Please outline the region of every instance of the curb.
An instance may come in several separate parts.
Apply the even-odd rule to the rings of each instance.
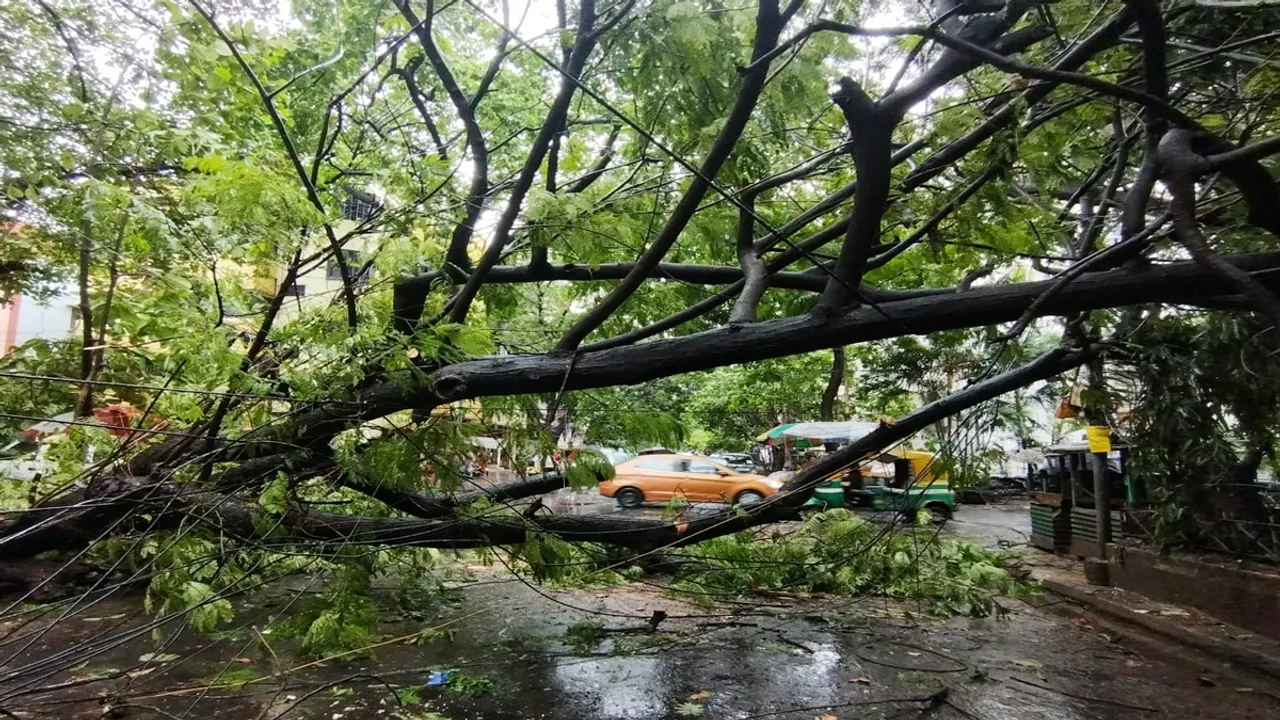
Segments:
[[[1040,584],[1047,590],[1085,605],[1102,614],[1119,621],[1138,626],[1163,638],[1204,653],[1232,665],[1275,680],[1280,680],[1280,658],[1186,629],[1174,623],[1134,611],[1110,600],[1084,591],[1078,587],[1044,578]]]

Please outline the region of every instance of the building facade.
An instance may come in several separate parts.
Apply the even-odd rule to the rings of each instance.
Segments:
[[[28,295],[19,294],[0,301],[0,356],[8,355],[14,349],[33,339],[60,340],[72,336],[78,329],[78,304],[76,288],[70,284],[62,284],[56,288],[54,293],[46,299],[37,299]]]

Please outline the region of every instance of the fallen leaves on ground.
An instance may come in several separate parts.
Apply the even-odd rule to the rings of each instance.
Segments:
[[[703,701],[711,697],[711,691],[701,691],[688,696],[687,700],[692,701]]]

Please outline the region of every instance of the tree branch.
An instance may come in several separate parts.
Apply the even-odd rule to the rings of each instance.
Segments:
[[[692,217],[722,166],[734,149],[758,100],[767,79],[768,63],[760,63],[744,77],[734,106],[700,167],[661,230],[637,262],[635,271],[622,280],[597,306],[581,317],[559,342],[557,349],[564,353],[576,348],[598,327],[630,298],[675,243]],[[752,56],[753,63],[775,48],[782,26],[777,0],[759,0]]]
[[[906,109],[889,106],[879,107],[852,78],[844,77],[839,82],[839,90],[831,97],[842,112],[849,130],[855,167],[858,179],[854,199],[854,206],[841,250],[818,305],[819,309],[830,312],[845,306],[861,282],[872,245],[878,242],[882,218],[887,208],[890,187],[892,133]]]
[[[466,141],[473,165],[464,218],[454,228],[446,255],[446,262],[452,266],[465,269],[472,265],[467,252],[477,223],[484,209],[490,187],[488,177],[489,163],[484,134],[477,121],[470,101],[464,94],[434,41],[432,34],[432,24],[434,12],[434,0],[427,0],[425,18],[420,21],[407,0],[393,0],[394,4],[415,31],[426,56],[464,126]]]
[[[324,216],[326,210],[308,173],[302,162],[292,138],[278,111],[270,94],[244,58],[237,46],[198,0],[188,0],[230,51],[237,64],[253,86],[269,115],[272,125],[279,137],[297,177],[306,192],[309,202]],[[331,251],[339,269],[344,288],[344,298],[349,329],[353,331],[358,323],[355,286],[340,244],[329,222],[324,222],[323,226]]]
[[[443,161],[448,161],[448,155],[445,144],[432,117],[426,105],[426,99],[416,81],[415,74],[423,60],[423,56],[417,56],[410,60],[406,67],[397,71],[404,83],[411,99],[429,133],[436,148],[438,157]]]
[[[743,282],[741,292],[729,318],[730,323],[754,322],[757,318],[758,305],[770,283],[770,277],[766,265],[754,248],[755,206],[756,194],[752,192],[741,197],[744,206],[739,212],[736,251],[743,275]]]
[[[450,516],[460,509],[484,498],[496,503],[502,503],[548,493],[567,487],[569,482],[560,472],[534,475],[465,492],[448,495],[432,495],[420,492],[396,489],[351,478],[347,475],[341,480],[342,484],[370,496],[403,513],[422,519],[432,519]]]
[[[1276,135],[1254,143],[1236,149],[1205,157],[1200,168],[1203,172],[1223,171],[1232,169],[1255,162],[1260,159],[1280,153],[1280,135]]]
[[[1173,197],[1170,206],[1175,237],[1203,267],[1230,281],[1264,315],[1276,326],[1280,328],[1280,299],[1270,290],[1246,272],[1228,262],[1212,249],[1200,230],[1196,217],[1196,198],[1195,181],[1199,177],[1200,159],[1193,149],[1191,134],[1185,130],[1178,129],[1166,132],[1158,148],[1158,157],[1163,179]]]
[[[846,369],[846,349],[842,346],[838,346],[832,349],[833,357],[827,383],[821,396],[819,419],[824,422],[830,422],[835,420],[834,410],[839,388],[844,384]]]
[[[553,141],[565,125],[569,107],[588,58],[595,47],[593,31],[596,15],[594,0],[581,0],[576,40],[567,65],[560,89],[526,157],[525,162],[512,190],[505,209],[496,226],[493,235],[478,265],[471,273],[461,291],[454,297],[448,317],[450,322],[459,323],[464,321],[475,298],[490,272],[498,263],[509,241],[511,232],[521,212],[523,202]]]
[[[959,139],[949,144],[922,162],[904,181],[904,185],[919,186],[933,178],[1018,118],[1025,109],[1038,103],[1050,95],[1057,86],[1053,83],[1044,83],[1027,88],[1016,98],[1007,102],[979,125]],[[1082,66],[1104,49],[1117,43],[1122,34],[1133,22],[1132,10],[1127,6],[1106,20],[1100,27],[1078,43],[1063,55],[1054,67],[1056,71],[1072,71]]]

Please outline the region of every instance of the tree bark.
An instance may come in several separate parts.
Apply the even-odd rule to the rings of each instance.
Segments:
[[[846,350],[843,346],[833,348],[833,360],[827,384],[822,394],[820,409],[820,420],[824,422],[834,421],[835,417],[834,409],[839,389],[844,383],[846,371]]]
[[[94,344],[94,328],[90,289],[90,276],[93,246],[92,227],[87,221],[82,224],[78,255],[78,271],[77,282],[79,297],[78,311],[80,316],[81,341],[80,358],[80,377],[84,382],[78,394],[74,410],[74,417],[86,417],[92,415],[93,405],[93,381],[95,358],[92,348]]]

